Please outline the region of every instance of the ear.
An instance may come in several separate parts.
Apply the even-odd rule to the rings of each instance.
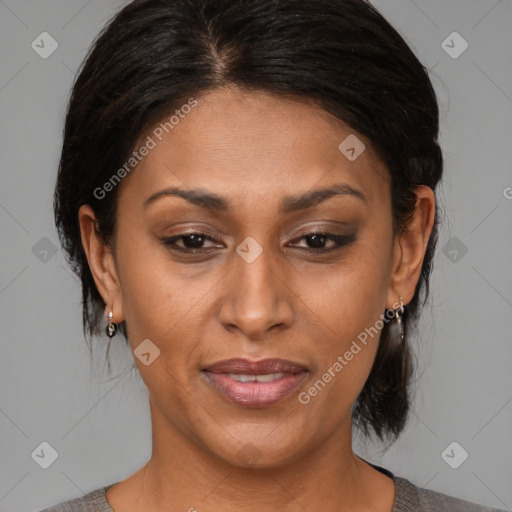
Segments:
[[[413,299],[415,289],[420,276],[422,266],[427,246],[434,222],[435,216],[435,196],[433,190],[425,185],[415,188],[416,200],[414,215],[404,232],[396,236],[393,252],[393,265],[390,286],[388,291],[387,304],[387,309],[398,309],[401,296],[405,306]]]
[[[103,241],[99,236],[96,225],[96,220],[94,212],[90,205],[82,205],[79,210],[78,216],[81,234],[81,240],[94,281],[98,290],[106,304],[106,316],[111,310],[113,314],[112,322],[119,323],[124,320],[124,315],[122,309],[121,290],[113,255],[111,249]]]

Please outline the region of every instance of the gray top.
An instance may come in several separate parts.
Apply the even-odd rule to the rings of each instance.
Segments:
[[[507,512],[504,510],[491,508],[475,504],[416,486],[406,479],[395,475],[388,470],[372,464],[374,468],[391,477],[395,484],[395,500],[391,512]],[[46,509],[40,512],[113,512],[106,499],[105,491],[114,484],[109,485],[95,490],[81,497],[67,501]]]

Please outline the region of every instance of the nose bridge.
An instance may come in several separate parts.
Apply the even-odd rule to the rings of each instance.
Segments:
[[[235,271],[239,284],[245,286],[245,296],[253,299],[269,297],[274,294],[275,283],[271,276],[275,277],[276,271],[271,269],[271,261],[270,250],[261,251],[260,255],[256,257],[253,261],[245,259],[239,254],[248,248],[246,245],[241,244],[238,250],[238,260],[235,266]],[[250,247],[249,242],[249,251],[254,251],[255,249]],[[275,268],[275,260],[273,265]]]
[[[282,326],[289,326],[293,317],[289,296],[283,283],[284,276],[278,276],[282,267],[269,249],[264,249],[255,240],[248,237],[237,248],[233,263],[233,267],[230,273],[229,288],[221,308],[221,315],[220,319],[224,326],[231,329],[235,327],[244,332],[248,338],[261,338],[268,330],[277,325]]]

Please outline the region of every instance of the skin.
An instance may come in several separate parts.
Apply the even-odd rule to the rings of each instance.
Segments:
[[[151,511],[355,511],[391,512],[394,498],[394,482],[358,458],[352,451],[351,409],[371,370],[378,343],[377,335],[305,406],[298,401],[298,393],[308,390],[366,328],[374,325],[386,308],[397,309],[400,296],[406,306],[413,296],[434,220],[435,196],[427,186],[418,187],[415,215],[406,232],[393,236],[389,173],[364,137],[357,135],[367,149],[352,163],[338,150],[338,144],[354,131],[326,112],[304,101],[283,100],[262,92],[246,92],[230,87],[197,96],[198,104],[147,156],[120,185],[115,245],[104,245],[94,229],[94,211],[86,204],[79,211],[82,241],[95,282],[115,322],[127,321],[132,351],[147,338],[160,349],[160,355],[148,367],[134,358],[150,395],[153,447],[151,458],[139,471],[107,490],[107,500],[116,512]],[[298,391],[270,407],[250,408],[235,405],[213,390],[201,376],[200,370],[214,362],[234,357],[256,360],[275,357],[296,361],[309,369]],[[351,194],[336,194],[306,209],[280,215],[279,207],[284,197],[331,186],[342,182],[364,193],[365,201]],[[230,202],[230,209],[220,212],[199,207],[182,198],[169,195],[143,206],[149,196],[168,187],[203,190],[221,196]],[[210,253],[188,256],[162,244],[161,239],[190,231],[204,233],[215,239],[202,244]],[[335,244],[330,238],[316,247],[307,236],[315,228],[343,235],[355,234],[355,241],[327,254],[319,254]],[[249,264],[234,250],[249,235],[264,249],[256,260]],[[254,453],[253,461],[246,461],[239,453]],[[179,239],[176,244],[183,248],[190,239]]]

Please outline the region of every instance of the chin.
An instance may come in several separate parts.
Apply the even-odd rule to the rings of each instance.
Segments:
[[[300,458],[305,449],[301,449],[300,439],[284,435],[268,437],[274,428],[275,424],[261,425],[262,429],[254,428],[253,424],[248,425],[247,430],[251,433],[244,435],[239,434],[232,437],[224,431],[217,443],[211,443],[211,437],[210,442],[205,448],[228,465],[244,469],[270,469],[284,466],[291,463]]]

